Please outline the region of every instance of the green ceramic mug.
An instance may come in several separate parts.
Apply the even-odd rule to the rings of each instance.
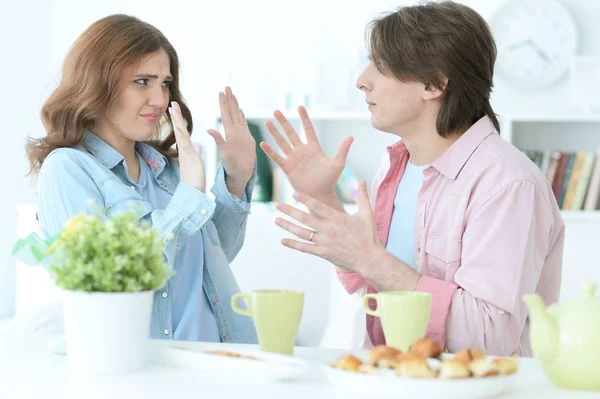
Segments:
[[[296,336],[300,324],[304,302],[304,293],[297,291],[273,290],[258,290],[251,293],[239,293],[234,295],[231,300],[233,310],[239,314],[251,317],[255,326],[261,350],[288,355],[293,355]],[[247,309],[240,309],[237,301],[243,297],[248,303]]]
[[[396,291],[391,291],[374,294],[366,294],[363,298],[363,303],[366,313],[380,318],[387,347],[388,345],[404,352],[406,352],[415,341],[425,336],[426,331],[430,316],[432,303],[432,297],[429,293]],[[373,310],[369,305],[369,299],[374,299],[377,303],[377,310]]]

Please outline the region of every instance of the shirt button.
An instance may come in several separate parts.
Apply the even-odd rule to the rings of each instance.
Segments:
[[[225,340],[229,339],[229,335],[230,334],[226,333],[224,334],[223,335],[223,339]]]
[[[500,309],[498,312],[500,315],[504,315],[505,313],[505,311]]]
[[[422,248],[418,247],[417,248],[417,253],[420,253],[420,249]]]
[[[162,183],[159,185],[163,188],[166,188],[168,186],[164,183]]]
[[[162,292],[161,296],[163,297],[161,298],[167,298],[168,296],[167,292]]]
[[[213,299],[212,303],[213,305],[217,305],[218,303],[218,299],[214,298],[216,299]]]
[[[203,215],[206,215],[207,214],[207,210],[206,209],[202,209],[200,213]]]
[[[170,331],[168,329],[164,329],[163,331],[164,335],[169,335]]]

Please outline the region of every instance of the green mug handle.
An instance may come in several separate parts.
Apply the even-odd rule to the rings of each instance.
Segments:
[[[248,294],[238,293],[234,295],[233,295],[231,299],[231,305],[233,310],[237,313],[245,316],[252,317],[251,306],[251,294]],[[239,298],[243,298],[247,301],[248,305],[248,309],[243,309],[239,308],[238,303]]]
[[[378,317],[380,317],[379,307],[378,305],[377,310],[375,310],[371,309],[368,302],[369,299],[373,299],[377,301],[378,301],[378,294],[367,294],[363,296],[363,305],[365,310],[367,314]]]

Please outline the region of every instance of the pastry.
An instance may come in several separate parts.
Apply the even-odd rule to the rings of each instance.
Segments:
[[[220,350],[215,350],[217,351],[206,351],[205,353],[222,356],[229,357],[237,358],[241,358],[253,360],[260,360],[255,357],[247,355],[242,355],[238,353]]]
[[[464,362],[453,360],[442,361],[440,368],[439,378],[444,379],[450,379],[467,378],[471,376],[468,366]]]
[[[517,369],[518,361],[518,356],[514,355],[509,358],[497,358],[492,361],[492,365],[496,368],[500,375],[505,375],[514,373]]]
[[[369,364],[363,364],[355,371],[366,374],[373,373],[377,372],[377,368]]]
[[[459,361],[465,363],[469,363],[474,360],[486,359],[486,354],[482,351],[478,349],[462,349],[456,353],[452,360]]]
[[[396,357],[397,364],[403,361],[418,361],[422,360],[426,361],[426,358],[422,356],[412,353],[408,352],[410,353],[402,354],[398,354]]]
[[[406,354],[396,349],[383,345],[374,347],[369,353],[369,361],[364,363],[358,358],[350,354],[340,357],[332,366],[338,369],[366,374],[387,375],[388,371],[380,370],[385,368],[394,370],[397,376],[409,378],[431,378],[450,379],[479,378],[516,373],[519,359],[515,354],[509,358],[503,358],[499,357],[489,361],[485,353],[478,349],[463,349],[456,353],[452,359],[441,361],[441,348],[436,342],[429,339],[422,339],[415,342]],[[439,368],[430,366],[430,361],[439,364]],[[440,362],[429,360],[431,358],[438,358]]]
[[[380,345],[373,348],[369,353],[369,360],[371,365],[382,368],[395,368],[397,364],[396,357],[402,352],[394,348],[383,345]]]
[[[418,340],[410,346],[409,352],[420,356],[426,358],[433,358],[440,359],[442,352],[442,347],[436,342],[428,338],[423,338]]]
[[[472,361],[468,364],[469,369],[474,377],[484,377],[495,376],[499,374],[499,372],[496,366],[489,362],[484,358],[480,358]]]
[[[333,365],[333,367],[338,369],[350,371],[360,371],[361,365],[362,367],[362,362],[357,358],[351,355],[345,355],[337,360]]]
[[[413,354],[409,353],[397,356],[398,363],[395,369],[397,375],[410,378],[435,378],[437,375],[436,371],[430,368],[426,358]]]

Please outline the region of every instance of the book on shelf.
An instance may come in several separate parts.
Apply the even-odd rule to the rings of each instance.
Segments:
[[[341,201],[346,204],[353,203],[357,203],[358,195],[358,188],[359,180],[350,168],[349,166],[345,166],[341,173],[339,178],[335,186],[335,190],[336,194]]]
[[[554,195],[561,210],[580,210],[593,211],[598,209],[600,193],[600,147],[596,153],[581,151],[574,152],[523,150],[530,160],[537,165],[550,184]]]
[[[359,180],[350,167],[346,166],[341,173],[334,188],[335,193],[341,202],[345,204],[357,204]],[[272,187],[272,201],[292,203],[298,202],[293,197],[294,190],[289,181],[281,169],[275,168],[272,175],[273,180]]]
[[[599,154],[596,154],[596,161],[593,168],[590,179],[588,192],[585,201],[583,209],[587,211],[591,211],[597,209],[598,202],[600,194],[600,162],[597,160],[600,156],[600,151]]]

